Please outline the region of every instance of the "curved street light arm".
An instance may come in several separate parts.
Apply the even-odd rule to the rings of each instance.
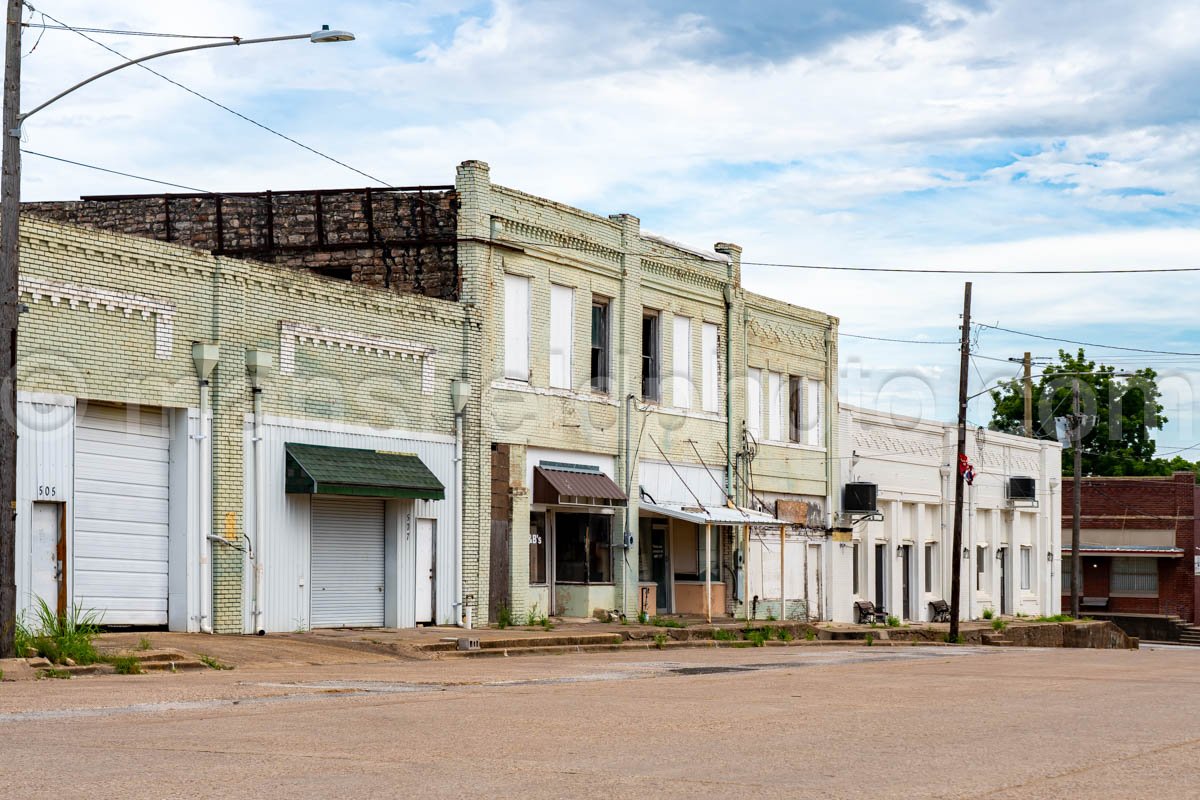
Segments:
[[[165,56],[186,52],[213,48],[302,39],[310,39],[312,34],[291,35],[251,39],[237,39],[233,41],[196,45],[168,50],[130,60],[96,74],[68,88],[29,111],[18,116],[18,126],[34,114],[67,95],[100,78],[122,69],[150,60]]]

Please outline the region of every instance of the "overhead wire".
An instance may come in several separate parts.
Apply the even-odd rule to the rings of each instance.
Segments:
[[[26,22],[22,23],[22,27],[41,29],[43,32],[47,30],[56,30],[130,36],[208,40],[227,40],[238,41],[241,37],[234,35],[209,35],[183,34],[89,27],[72,27],[61,24],[51,24]],[[32,10],[32,6],[25,5]],[[43,14],[38,11],[36,13]]]

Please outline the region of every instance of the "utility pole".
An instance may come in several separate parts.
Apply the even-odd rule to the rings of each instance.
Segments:
[[[1033,406],[1032,397],[1031,356],[1031,352],[1025,352],[1023,358],[1023,368],[1024,372],[1023,379],[1024,401],[1024,424],[1025,436],[1028,438],[1034,438],[1032,418],[1032,410]]]
[[[952,567],[951,596],[951,611],[949,641],[957,643],[959,635],[961,566],[964,478],[961,467],[966,448],[966,424],[968,397],[967,393],[970,345],[971,282],[966,282],[964,292],[964,308],[962,318],[960,358],[958,422],[957,437],[957,453],[953,466],[956,481],[951,562]]]
[[[1074,618],[1080,618],[1080,601],[1082,582],[1080,544],[1081,492],[1081,438],[1082,420],[1080,404],[1080,378],[1074,377],[1072,387],[1071,439],[1073,452],[1073,488],[1072,545],[1071,606],[1071,613]]]
[[[20,161],[19,137],[22,0],[8,0],[7,17],[2,125],[2,174],[0,178],[0,658],[15,658],[15,625],[16,603],[15,570],[16,466],[17,433],[16,376],[18,306],[18,260]]]

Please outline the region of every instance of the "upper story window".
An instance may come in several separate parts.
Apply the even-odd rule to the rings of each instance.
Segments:
[[[767,438],[772,441],[782,441],[785,428],[785,417],[787,406],[786,394],[787,388],[786,376],[773,372],[768,372],[768,415]]]
[[[550,387],[568,389],[573,387],[572,375],[574,327],[573,323],[574,309],[574,288],[552,284],[550,299],[550,339],[549,344],[550,366]]]
[[[719,383],[719,329],[717,325],[710,323],[703,323],[701,340],[702,394],[702,410],[708,412],[717,412],[720,398]]]
[[[820,447],[825,445],[825,408],[824,381],[811,379],[806,380],[807,391],[806,404],[806,425],[807,441],[809,445]]]
[[[528,382],[530,367],[530,281],[528,277],[506,274],[504,278],[504,378]]]
[[[641,362],[642,368],[642,397],[646,400],[657,401],[661,400],[660,348],[660,312],[647,310],[644,314],[642,322]]]
[[[673,319],[672,356],[672,402],[675,407],[685,409],[692,406],[691,319],[687,317],[676,315]]]
[[[749,368],[747,372],[746,391],[746,422],[748,431],[756,439],[760,439],[762,432],[762,370],[758,368]]]
[[[610,300],[597,297],[593,299],[591,310],[591,353],[590,376],[592,391],[608,393],[610,385]]]
[[[803,379],[795,376],[789,376],[788,411],[788,441],[800,443],[807,440],[807,429],[804,411],[804,392]]]

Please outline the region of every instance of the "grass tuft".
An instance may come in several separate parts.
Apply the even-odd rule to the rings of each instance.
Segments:
[[[665,633],[660,632],[654,635],[653,640],[657,649],[661,650],[665,648],[668,637]]]
[[[111,656],[108,660],[113,667],[116,674],[125,675],[134,675],[143,673],[141,662],[134,655],[119,655],[115,656]]]
[[[233,669],[233,666],[225,664],[214,657],[206,654],[198,654],[198,658],[200,661],[211,669],[218,670],[229,670]]]
[[[983,619],[988,620],[992,619],[995,614],[994,610],[990,608],[985,608],[982,613]]]
[[[892,628],[900,627],[901,622],[899,618],[892,615],[886,616],[886,623],[888,627],[894,627]]]
[[[670,618],[655,616],[650,619],[650,624],[657,627],[672,628],[685,628],[686,626],[682,621]]]
[[[93,644],[94,639],[99,633],[100,614],[94,610],[84,611],[81,604],[74,605],[67,613],[60,615],[53,611],[40,596],[37,600],[35,627],[27,627],[19,621],[16,633],[17,652],[22,655],[31,650],[55,664],[64,664],[68,659],[76,664],[85,665],[96,663],[100,658]]]

